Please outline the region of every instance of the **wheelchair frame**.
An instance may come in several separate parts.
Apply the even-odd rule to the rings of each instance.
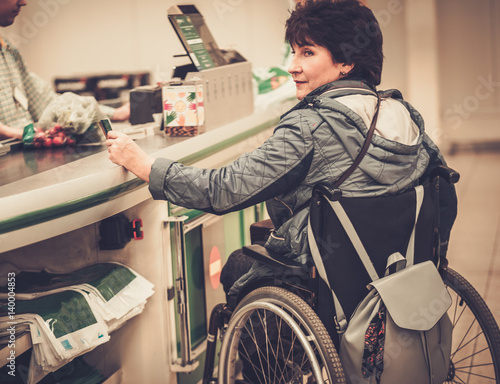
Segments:
[[[246,319],[255,311],[271,311],[287,322],[291,328],[296,330],[309,360],[320,360],[319,365],[317,361],[311,361],[314,373],[307,377],[299,375],[300,381],[296,378],[284,382],[331,383],[346,383],[336,350],[322,353],[323,347],[317,344],[317,335],[327,331],[314,311],[317,299],[317,280],[313,266],[311,279],[306,286],[298,284],[292,284],[279,278],[268,279],[258,282],[259,288],[254,284],[243,291],[240,296],[237,308],[233,312],[224,303],[215,307],[210,318],[206,360],[203,380],[203,384],[218,383],[251,383],[237,378],[237,368],[228,369],[228,364],[234,364],[239,348],[237,344]],[[469,383],[479,379],[486,383],[500,383],[500,330],[491,312],[484,301],[471,284],[457,272],[445,266],[440,266],[439,271],[453,299],[453,303],[448,312],[453,324],[453,346],[449,371],[446,383]],[[301,269],[301,265],[289,259],[270,256],[262,245],[250,245],[243,248],[245,254],[266,265],[293,274]],[[291,295],[285,301],[297,302],[299,307],[306,303],[312,309],[305,316],[311,319],[314,324],[318,324],[318,332],[308,327],[303,318],[297,318],[299,311],[270,294],[270,290],[283,290],[283,296]],[[433,171],[432,178],[436,180],[440,177],[453,184],[459,181],[459,174],[448,167],[440,166]],[[213,377],[218,337],[222,340],[219,361],[219,377]],[[321,193],[329,199],[338,199],[340,191],[322,188]],[[325,340],[326,345],[333,345],[332,340]],[[312,351],[310,347],[311,342],[316,343]],[[230,357],[228,351],[232,353]]]

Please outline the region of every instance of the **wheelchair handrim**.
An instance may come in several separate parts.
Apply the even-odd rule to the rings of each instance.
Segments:
[[[233,315],[232,319],[228,326],[226,334],[232,335],[236,327],[241,328],[241,326],[251,314],[257,309],[266,309],[280,316],[296,334],[312,366],[312,368],[318,384],[324,384],[321,368],[315,357],[314,350],[310,345],[312,335],[308,336],[300,329],[300,327],[287,312],[278,306],[269,302],[261,301],[256,301],[246,305]],[[227,384],[226,372],[227,370],[225,359],[220,359],[219,364],[219,376],[218,380],[219,384]],[[220,356],[227,356],[227,352],[234,341],[234,338],[224,337],[221,347]]]

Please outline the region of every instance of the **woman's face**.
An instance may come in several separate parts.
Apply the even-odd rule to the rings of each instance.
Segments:
[[[328,49],[324,47],[316,45],[310,45],[300,46],[292,45],[294,57],[288,70],[296,84],[296,94],[298,99],[301,100],[309,93],[322,85],[339,79],[341,71],[348,73],[353,66],[334,62]]]

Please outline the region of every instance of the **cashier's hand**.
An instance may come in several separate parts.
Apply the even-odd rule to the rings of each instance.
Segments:
[[[110,131],[107,137],[106,144],[108,147],[108,157],[113,163],[124,166],[129,171],[133,173],[138,177],[147,182],[149,182],[149,177],[154,159],[146,154],[130,137],[121,132],[114,131]]]
[[[13,138],[17,139],[22,140],[23,134],[23,129],[21,128],[16,128],[5,125],[1,123],[0,124],[0,140],[3,140],[9,138]]]
[[[111,117],[112,122],[113,121],[124,121],[129,120],[130,116],[130,103],[126,103],[120,107],[115,109]]]

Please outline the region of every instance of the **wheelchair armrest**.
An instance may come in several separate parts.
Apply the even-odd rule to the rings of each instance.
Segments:
[[[458,182],[460,178],[460,174],[456,171],[451,168],[448,167],[443,165],[440,165],[433,169],[430,176],[432,180],[437,177],[441,177],[451,184],[454,184]]]
[[[303,268],[302,265],[292,260],[283,257],[275,256],[271,256],[263,245],[254,244],[253,245],[243,246],[243,254],[252,258],[255,260],[275,268],[278,267],[285,267],[289,269],[297,270],[301,270]]]

